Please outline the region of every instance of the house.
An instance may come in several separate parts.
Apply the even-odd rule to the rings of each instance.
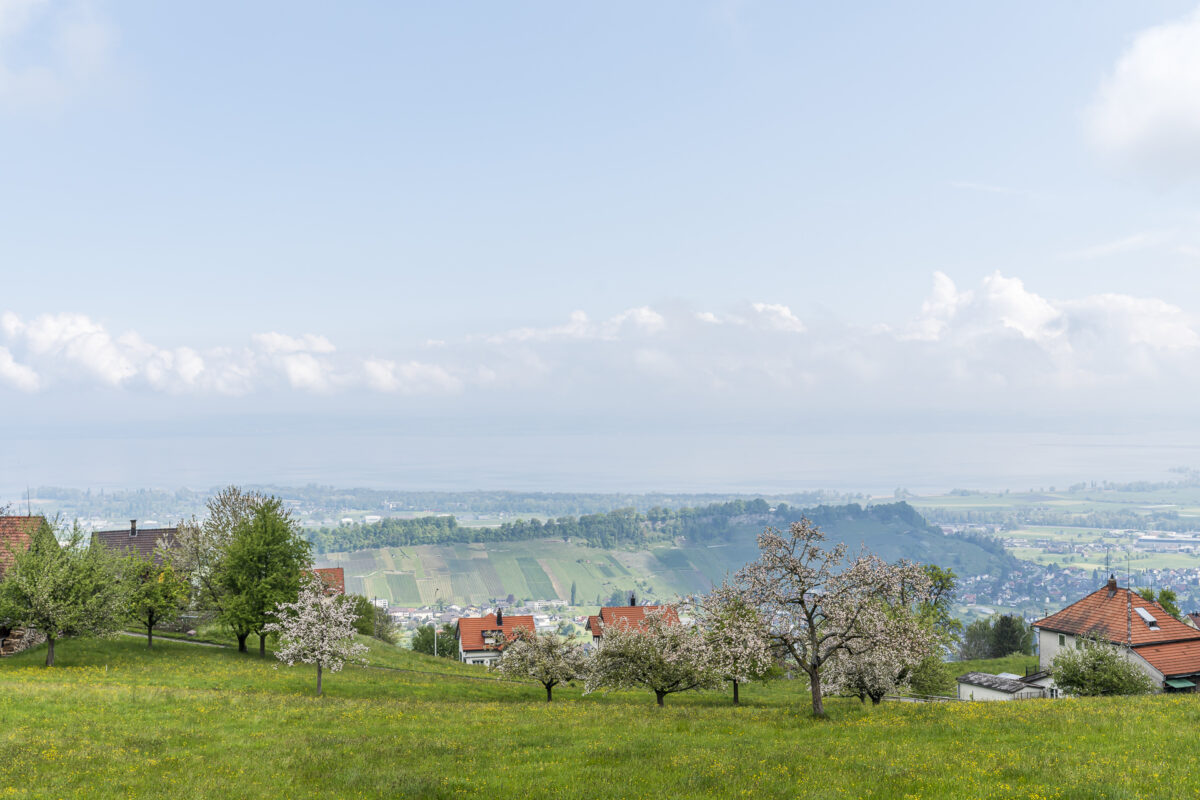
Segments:
[[[43,516],[0,516],[0,578],[14,565],[16,554],[29,548],[34,534],[46,523]],[[0,621],[0,656],[6,656],[20,651],[40,641],[43,637],[36,634],[27,637],[24,627],[11,627],[7,621]]]
[[[1006,673],[995,675],[979,672],[972,672],[957,677],[957,692],[959,700],[988,701],[1001,701],[1039,698],[1047,695],[1044,687],[1014,674]]]
[[[1129,589],[1119,587],[1111,575],[1105,586],[1054,614],[1033,623],[1038,636],[1040,670],[1048,670],[1055,656],[1064,649],[1083,647],[1081,637],[1087,634],[1099,634],[1113,644],[1124,646],[1127,659],[1146,672],[1163,691],[1194,691],[1200,680],[1200,631],[1171,616],[1159,604],[1148,601]]]
[[[178,527],[138,528],[136,519],[131,519],[129,529],[94,531],[92,535],[92,544],[100,543],[117,551],[121,555],[135,555],[145,559],[153,560],[158,565],[163,561],[156,551],[159,542],[168,547],[175,545]]]
[[[345,582],[344,569],[341,567],[334,568],[321,568],[313,569],[312,573],[324,583],[326,595],[345,595]]]
[[[16,554],[29,548],[33,535],[45,522],[45,518],[41,516],[0,516],[0,578],[4,575],[7,570],[14,563]]]
[[[593,643],[598,642],[602,636],[605,628],[620,625],[632,625],[640,628],[648,612],[658,610],[664,606],[650,605],[640,606],[636,604],[636,598],[631,596],[629,606],[603,607],[598,615],[589,616],[585,625],[585,630],[590,631],[593,637]],[[668,607],[667,615],[678,623],[678,617],[673,608]]]
[[[504,615],[502,609],[481,617],[460,617],[456,624],[456,638],[458,643],[460,660],[469,664],[490,664],[500,658],[499,634],[503,633],[504,637],[513,637],[518,629],[524,629],[530,633],[535,632],[535,625],[533,617],[528,615]]]

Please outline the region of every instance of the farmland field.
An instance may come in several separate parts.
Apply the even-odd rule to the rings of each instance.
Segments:
[[[394,669],[350,668],[327,677],[325,698],[313,697],[314,671],[304,667],[274,669],[258,656],[164,641],[148,652],[140,639],[113,641],[65,640],[59,645],[59,666],[44,669],[42,648],[0,661],[1,789],[5,796],[33,798],[296,797],[330,798],[508,796],[531,798],[949,798],[1092,798],[1121,800],[1194,797],[1200,757],[1185,733],[1200,723],[1200,697],[1180,694],[1143,698],[975,703],[861,705],[857,700],[830,698],[828,721],[813,720],[800,680],[744,687],[742,708],[731,707],[727,693],[672,695],[659,710],[649,692],[582,695],[577,687],[561,687],[550,704],[536,685],[495,681],[483,670],[393,649],[375,648],[371,658]]]
[[[636,591],[639,580],[652,582],[657,595],[668,597],[709,588],[711,575],[720,577],[706,548],[676,548],[668,551],[669,568],[647,553],[613,552],[552,539],[523,542],[502,542],[490,545],[421,546],[326,554],[319,562],[320,566],[342,566],[346,571],[347,591],[387,598],[392,605],[413,606],[431,602],[435,595],[448,601],[482,604],[511,594],[520,599],[570,601],[571,585],[575,585],[579,604],[588,606],[617,592]],[[632,571],[619,557],[639,566]]]

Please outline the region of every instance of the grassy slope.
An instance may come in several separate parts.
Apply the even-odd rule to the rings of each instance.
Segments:
[[[328,677],[326,698],[313,698],[311,669],[274,669],[250,655],[167,642],[148,653],[136,639],[64,642],[55,669],[40,668],[41,650],[0,661],[0,793],[20,797],[332,797],[513,795],[525,797],[752,797],[1149,798],[1192,796],[1186,776],[1196,774],[1199,758],[1189,738],[1162,732],[1191,730],[1200,720],[1200,697],[1175,696],[1133,700],[862,706],[857,701],[831,700],[831,721],[813,721],[796,682],[748,687],[745,706],[736,710],[719,694],[673,696],[660,712],[645,692],[582,697],[577,689],[563,688],[552,705],[542,702],[540,687],[463,678],[478,671],[441,663],[445,676],[352,668]],[[429,660],[410,653],[395,655],[410,667],[424,667]]]

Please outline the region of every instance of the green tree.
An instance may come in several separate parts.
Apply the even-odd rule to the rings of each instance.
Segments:
[[[571,607],[576,605],[577,586],[577,582],[573,581],[571,586],[570,603]]]
[[[1177,594],[1172,589],[1164,588],[1155,593],[1152,589],[1148,589],[1143,588],[1137,590],[1137,594],[1150,602],[1155,602],[1165,611],[1170,615],[1177,618],[1181,618],[1182,612],[1178,604]]]
[[[220,581],[224,596],[220,619],[231,627],[237,637],[240,652],[246,652],[246,638],[252,633],[258,633],[260,655],[265,657],[265,645],[268,632],[263,627],[273,620],[269,615],[280,603],[295,602],[299,592],[302,575],[311,565],[309,544],[300,535],[298,525],[290,513],[283,509],[281,499],[270,496],[258,504],[250,515],[240,521],[234,531],[221,564]]]
[[[396,641],[396,632],[394,623],[385,609],[377,606],[364,596],[358,595],[349,595],[349,600],[354,604],[355,616],[354,626],[358,633],[376,638],[394,645]]]
[[[38,630],[47,637],[46,666],[54,666],[56,642],[62,637],[84,635],[106,635],[118,629],[123,619],[125,586],[121,578],[119,560],[112,550],[103,546],[89,547],[79,526],[74,526],[61,546],[50,525],[45,522],[34,535],[28,549],[13,552],[13,562],[0,585],[0,615],[13,623]]]
[[[1145,672],[1127,659],[1123,649],[1111,644],[1103,635],[1089,634],[1080,638],[1081,645],[1080,649],[1064,649],[1059,651],[1051,665],[1051,673],[1057,687],[1066,694],[1082,696],[1127,695],[1148,694],[1155,690],[1154,682]]]
[[[458,658],[458,645],[455,630],[448,624],[444,624],[437,635],[436,656],[450,658]],[[435,655],[434,636],[434,626],[430,624],[417,628],[412,639],[412,649],[416,652],[431,655]]]
[[[154,626],[173,621],[177,618],[189,599],[191,585],[170,564],[156,565],[152,560],[130,555],[124,560],[122,572],[127,588],[127,604],[130,616],[147,630],[147,647],[152,647]]]
[[[992,624],[990,618],[981,618],[973,621],[963,631],[959,652],[960,658],[964,660],[977,660],[992,658],[994,636]]]
[[[1031,626],[1021,618],[1014,615],[1002,615],[994,619],[993,629],[991,657],[997,658],[1016,653],[1024,655],[1032,655],[1033,645],[1033,632]]]

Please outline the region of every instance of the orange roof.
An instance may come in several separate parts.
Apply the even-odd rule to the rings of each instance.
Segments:
[[[1135,647],[1134,651],[1165,676],[1200,674],[1200,638],[1164,644],[1152,644]]]
[[[1132,645],[1136,648],[1140,645],[1185,640],[1200,640],[1200,632],[1174,618],[1156,603],[1147,601],[1134,592],[1118,587],[1114,583],[1084,597],[1075,603],[1035,623],[1039,629],[1075,635],[1099,632],[1112,642],[1125,643],[1128,637],[1130,617],[1132,620]],[[1152,630],[1137,612],[1140,607],[1156,619],[1158,630]]]
[[[532,615],[516,616],[503,615],[501,624],[497,625],[495,613],[480,618],[468,617],[460,618],[457,622],[457,634],[463,651],[495,650],[497,648],[485,642],[483,637],[484,631],[503,631],[505,636],[511,638],[520,627],[532,633],[536,630]]]
[[[321,580],[325,587],[327,594],[345,594],[345,585],[344,570],[341,566],[334,568],[320,568],[312,570],[313,574]]]
[[[29,547],[33,535],[46,520],[41,516],[0,516],[0,576],[15,562],[15,553]]]
[[[594,638],[601,637],[604,627],[616,625],[635,625],[640,628],[646,616],[647,612],[663,608],[663,606],[649,605],[647,606],[632,606],[602,607],[599,616],[590,616],[585,627],[586,630],[591,630]],[[668,617],[678,622],[678,617],[673,607],[668,607]]]

